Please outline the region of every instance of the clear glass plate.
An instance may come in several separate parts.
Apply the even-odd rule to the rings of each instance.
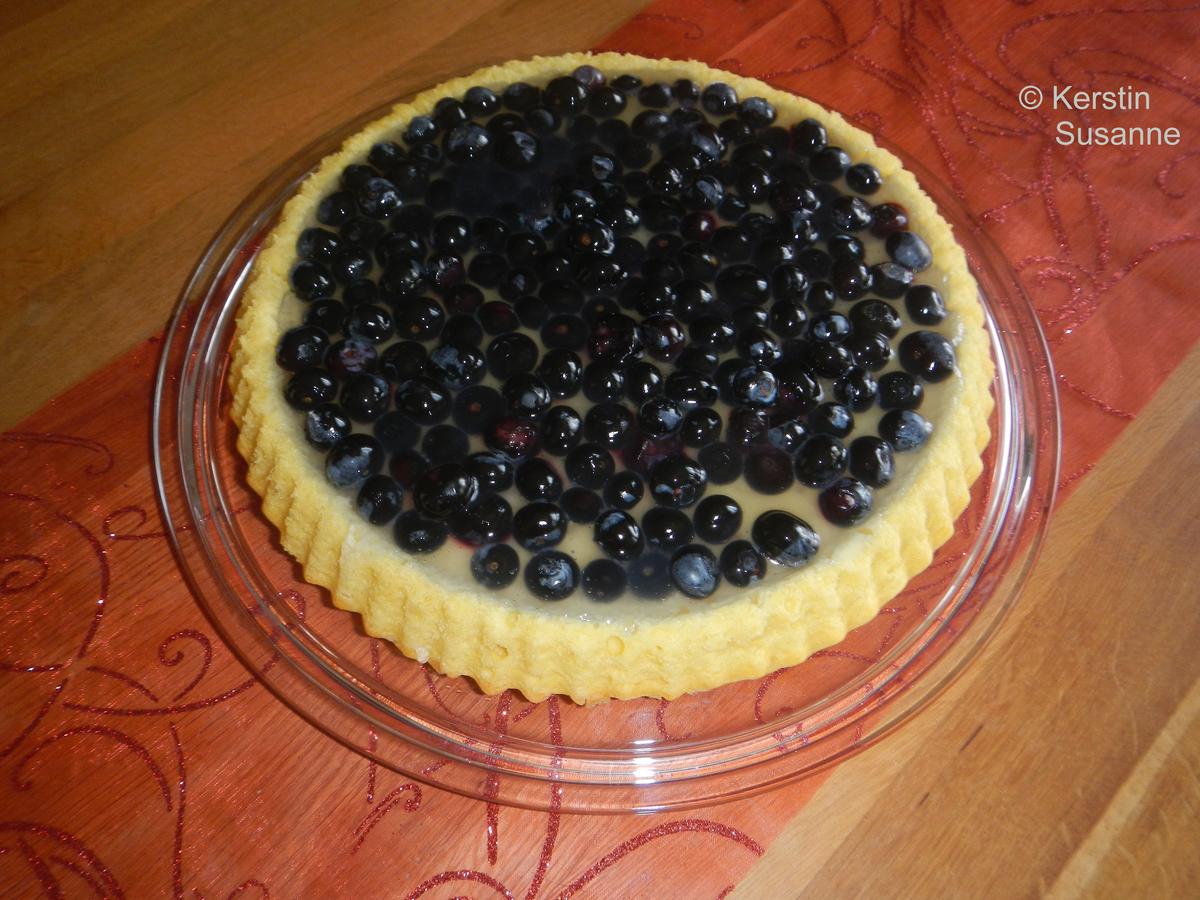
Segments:
[[[282,165],[236,210],[197,264],[171,321],[156,382],[154,433],[157,489],[182,569],[200,603],[247,666],[302,717],[355,750],[414,779],[477,798],[530,808],[588,812],[654,811],[724,801],[772,788],[820,770],[878,741],[931,701],[978,651],[1013,605],[1040,546],[1054,499],[1059,455],[1059,415],[1051,361],[1036,316],[1006,260],[945,187],[894,147],[953,226],[980,286],[995,360],[993,439],[955,536],[937,554],[932,564],[870,622],[803,663],[767,676],[671,701],[616,701],[583,708],[559,697],[534,705],[512,693],[484,696],[465,678],[445,678],[365,634],[357,617],[332,607],[327,591],[306,584],[246,483],[225,387],[228,347],[245,280],[261,241],[286,200],[318,161],[383,110],[376,110],[330,133]]]

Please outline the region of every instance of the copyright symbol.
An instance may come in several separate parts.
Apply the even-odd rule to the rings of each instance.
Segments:
[[[1029,110],[1037,109],[1041,104],[1043,100],[1043,93],[1041,89],[1034,85],[1027,85],[1018,92],[1018,99],[1022,107]]]

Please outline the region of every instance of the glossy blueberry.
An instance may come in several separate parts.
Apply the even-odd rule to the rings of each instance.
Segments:
[[[579,583],[580,573],[575,561],[567,554],[552,550],[544,550],[534,555],[526,564],[524,572],[524,580],[531,593],[543,600],[556,601],[564,599],[574,592]]]
[[[412,492],[414,507],[425,515],[435,519],[445,519],[456,513],[471,509],[478,503],[480,494],[479,480],[467,467],[458,463],[442,463],[429,469],[417,479]]]
[[[709,543],[720,544],[729,541],[740,529],[742,522],[742,509],[736,501],[726,495],[710,495],[701,500],[697,506],[693,517],[695,532],[701,539]]]
[[[760,493],[769,494],[781,493],[789,488],[793,481],[793,459],[784,451],[768,443],[750,448],[745,457],[743,477],[749,486]]]
[[[636,472],[625,470],[616,474],[609,480],[604,489],[604,500],[610,506],[619,509],[631,509],[640,502],[644,494],[644,484],[642,479]]]
[[[828,435],[837,438],[844,438],[854,429],[854,418],[851,411],[845,406],[835,403],[822,403],[809,413],[807,419],[808,428],[811,433]]]
[[[333,295],[336,285],[334,280],[328,269],[324,265],[308,260],[301,260],[292,270],[290,278],[291,284],[296,294],[301,300],[309,301],[329,297]]]
[[[582,589],[589,599],[599,602],[607,602],[617,599],[626,589],[627,579],[625,568],[613,559],[594,559],[584,567],[582,574]]]
[[[479,583],[491,589],[500,589],[509,586],[516,578],[520,570],[519,556],[512,547],[506,544],[491,544],[480,548],[473,553],[471,561],[471,572]]]
[[[491,449],[504,454],[514,460],[521,459],[531,456],[537,452],[540,442],[539,430],[535,424],[510,415],[499,418],[486,428],[484,432],[485,444]]]
[[[631,436],[634,422],[632,413],[624,406],[618,403],[607,402],[598,404],[589,409],[584,419],[584,436],[590,442],[609,449],[620,449],[626,446]]]
[[[845,258],[838,258],[834,262],[830,278],[835,292],[839,298],[850,300],[859,299],[872,288],[872,276],[871,271],[862,261]]]
[[[622,366],[640,357],[643,352],[643,346],[637,323],[631,318],[620,313],[602,316],[594,323],[588,343],[588,350],[593,360],[604,362],[617,366]]]
[[[770,445],[788,454],[794,454],[803,443],[807,435],[807,429],[798,419],[773,417],[766,435],[767,441]]]
[[[824,127],[819,121],[809,118],[802,121],[791,127],[789,135],[791,148],[798,153],[809,156],[825,148],[828,141],[827,133]]]
[[[421,451],[427,458],[441,462],[459,462],[466,456],[469,448],[469,440],[467,434],[458,427],[448,424],[440,424],[426,430],[421,443]]]
[[[487,370],[487,364],[483,354],[476,347],[451,344],[444,344],[431,351],[428,358],[428,370],[431,375],[446,385],[456,390],[460,390],[474,384],[483,378]]]
[[[499,335],[489,343],[486,353],[486,361],[493,375],[503,381],[518,373],[526,373],[532,371],[538,360],[539,351],[535,342],[526,335],[519,333]]]
[[[515,481],[517,489],[525,499],[554,501],[558,499],[563,490],[562,480],[550,464],[538,456],[527,460],[518,468]]]
[[[844,347],[848,350],[856,365],[869,371],[877,371],[883,368],[891,358],[892,352],[890,342],[886,336],[877,332],[860,332],[849,337],[844,343]]]
[[[290,378],[284,390],[284,396],[289,405],[296,409],[308,411],[319,405],[333,400],[337,393],[337,381],[324,370],[319,368],[310,368],[299,371]]]
[[[651,497],[660,505],[678,508],[690,507],[698,501],[704,493],[707,483],[707,474],[704,466],[680,454],[675,454],[660,460],[651,467],[648,482]]]
[[[386,413],[375,421],[372,426],[373,433],[387,452],[390,453],[415,447],[422,428],[401,412],[394,411]]]
[[[795,457],[795,474],[798,481],[810,487],[823,487],[835,480],[845,469],[848,455],[845,446],[836,438],[822,433],[810,437],[801,447]]]
[[[451,410],[452,402],[450,392],[438,382],[425,377],[417,377],[401,383],[396,389],[395,400],[397,409],[419,423],[427,425],[438,424],[446,418]]]
[[[635,595],[644,600],[655,600],[664,598],[671,592],[672,584],[669,557],[662,553],[654,552],[646,552],[628,566],[628,585]]]
[[[680,427],[680,433],[685,446],[697,448],[702,447],[714,442],[719,437],[723,423],[720,414],[710,407],[700,407],[687,413]]]
[[[342,407],[352,420],[359,422],[371,422],[378,418],[386,411],[390,398],[390,389],[387,381],[380,376],[368,373],[358,373],[348,377],[342,385],[340,399]]]
[[[557,504],[544,501],[533,501],[518,509],[513,517],[513,537],[516,542],[526,549],[535,551],[556,545],[561,542],[566,533],[568,522],[566,516]]]
[[[322,262],[327,262],[331,260],[340,247],[339,236],[333,232],[322,228],[313,227],[303,230],[298,238],[296,250],[298,255],[305,259]]]
[[[327,480],[335,487],[358,487],[368,478],[379,473],[384,463],[384,450],[375,438],[361,433],[352,433],[343,438],[330,449],[325,460],[325,472]]]
[[[849,447],[849,473],[871,488],[881,488],[891,482],[895,473],[894,453],[891,445],[879,437],[871,436],[862,436],[854,440]]]
[[[567,489],[562,495],[559,501],[560,506],[571,522],[591,525],[599,515],[603,507],[603,502],[600,496],[594,492],[585,488],[576,486]]]
[[[722,551],[719,560],[720,571],[725,579],[736,587],[745,588],[765,578],[767,567],[766,559],[748,540],[737,540],[726,545]]]
[[[726,440],[732,445],[739,447],[745,447],[765,441],[770,424],[768,415],[764,410],[741,407],[730,410],[726,432]]]
[[[473,508],[456,512],[450,516],[448,520],[451,532],[457,539],[471,546],[479,546],[505,540],[513,530],[513,515],[511,506],[506,499],[496,494],[482,498]]]
[[[932,431],[933,425],[918,413],[907,409],[895,409],[886,413],[881,419],[878,426],[879,435],[898,452],[914,450],[922,446],[927,440]]]
[[[276,350],[276,361],[278,365],[289,371],[295,372],[321,364],[329,345],[328,336],[324,330],[310,325],[303,325],[292,328],[285,332],[278,342]]]
[[[428,341],[438,336],[445,323],[445,312],[437,301],[430,298],[412,298],[396,304],[394,320],[395,330],[400,337],[417,341]]]
[[[956,359],[952,344],[943,336],[934,332],[924,331],[916,331],[906,336],[899,344],[898,357],[902,367],[908,372],[930,382],[941,382],[951,377],[955,371]]]
[[[305,314],[304,321],[305,325],[316,327],[330,335],[336,334],[342,330],[346,321],[347,309],[344,304],[336,300],[325,299],[316,301],[309,306]]]
[[[698,544],[691,544],[681,548],[672,555],[670,565],[671,578],[675,587],[687,596],[700,599],[710,596],[718,588],[721,578],[721,571],[716,557],[709,548]]]
[[[591,443],[578,445],[567,454],[565,464],[566,474],[571,481],[583,487],[594,489],[601,489],[613,475],[615,466],[612,456],[605,448]]]
[[[688,411],[710,406],[717,401],[719,393],[717,384],[713,378],[698,372],[677,370],[668,376],[665,386],[665,396],[676,403],[682,411]]]
[[[351,219],[357,213],[353,192],[345,190],[341,190],[325,196],[318,205],[316,216],[318,221],[325,225],[338,226]]]
[[[430,518],[415,510],[408,510],[398,515],[394,527],[394,537],[397,544],[407,552],[417,554],[430,553],[440,548],[446,541],[449,531],[447,524],[443,521]]]
[[[611,509],[601,513],[594,523],[593,539],[603,552],[614,559],[627,560],[638,558],[645,548],[645,538],[636,519],[624,510]]]
[[[360,516],[375,525],[385,525],[399,514],[403,500],[403,487],[393,479],[385,475],[375,475],[365,481],[360,488],[356,502],[356,509]]]
[[[857,479],[846,477],[838,480],[824,489],[819,495],[818,504],[825,518],[833,524],[844,527],[849,527],[860,523],[869,516],[872,509],[872,496],[870,488]]]
[[[604,362],[594,362],[585,367],[582,384],[585,397],[596,403],[620,400],[625,391],[625,380],[623,370],[615,364]]]
[[[453,420],[467,434],[480,434],[492,422],[504,414],[506,407],[504,399],[493,387],[482,385],[474,385],[459,392],[455,397],[453,407]]]
[[[914,272],[925,271],[932,263],[932,253],[924,240],[912,232],[894,229],[887,237],[885,247],[893,261]],[[876,225],[871,229],[875,232],[881,229],[879,207],[876,207]]]
[[[553,399],[549,388],[541,378],[529,372],[521,372],[513,375],[504,382],[501,392],[511,414],[524,421],[535,422],[548,410]]]
[[[476,312],[477,317],[481,326],[488,335],[498,335],[513,331],[519,328],[520,324],[519,318],[513,306],[502,301],[493,300],[483,303]]]
[[[766,408],[774,405],[778,398],[779,382],[774,372],[767,368],[755,365],[740,366],[733,376],[730,384],[732,401],[741,406],[756,408]]]
[[[871,195],[877,192],[882,185],[882,178],[879,172],[875,167],[865,163],[851,165],[845,172],[845,179],[848,187],[857,193],[865,195]]]
[[[812,154],[809,166],[812,175],[822,181],[833,181],[843,176],[851,164],[850,156],[841,148],[834,146],[827,146]]]
[[[496,451],[481,451],[469,455],[463,462],[464,468],[478,480],[482,493],[499,493],[513,486],[515,478],[515,465],[509,457]]]
[[[853,366],[837,378],[833,384],[833,395],[837,401],[855,412],[865,411],[873,405],[877,394],[877,384],[869,371],[858,366]]]
[[[903,409],[915,410],[919,408],[923,400],[924,388],[914,376],[904,372],[890,372],[880,377],[878,385],[879,405],[886,410]]]
[[[735,305],[749,304],[762,305],[770,296],[770,282],[758,267],[745,264],[735,264],[725,268],[716,276],[715,285],[718,297],[728,303]]]
[[[761,514],[756,520],[752,528],[752,539],[755,546],[769,559],[778,564],[790,567],[804,566],[819,550],[820,538],[807,522],[786,511],[773,510]]]
[[[910,287],[905,295],[905,305],[909,315],[917,324],[926,325],[936,325],[945,319],[947,311],[943,298],[936,289],[928,285],[917,285]]]
[[[912,284],[913,280],[913,270],[894,262],[882,262],[871,267],[872,285],[872,291],[879,296],[890,299],[902,297]]]
[[[810,340],[822,343],[841,343],[850,335],[852,328],[850,321],[844,316],[839,313],[831,312],[823,312],[813,316],[809,324],[808,333]]]
[[[546,451],[554,455],[565,455],[578,444],[582,437],[583,425],[581,418],[575,410],[566,406],[555,406],[549,410],[542,420],[541,427],[542,444]]]

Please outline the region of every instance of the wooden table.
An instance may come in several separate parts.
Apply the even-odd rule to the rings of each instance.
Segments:
[[[840,767],[739,886],[734,896],[1078,896],[1195,896],[1200,873],[1200,579],[1196,532],[1200,492],[1200,353],[1194,351],[1063,506],[1025,596],[999,637],[948,694],[895,738]],[[286,16],[276,5],[247,2],[108,3],[69,0],[0,5],[0,317],[0,426],[10,427],[45,401],[161,327],[192,264],[230,209],[295,146],[359,111],[488,61],[590,46],[642,6],[641,0],[430,3],[294,3]]]

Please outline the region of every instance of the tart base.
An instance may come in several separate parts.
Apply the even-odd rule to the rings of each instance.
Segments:
[[[238,318],[229,378],[240,452],[248,463],[248,483],[262,497],[264,514],[279,530],[283,548],[301,563],[305,580],[329,589],[336,606],[360,614],[367,633],[394,643],[404,654],[449,676],[470,676],[486,694],[515,688],[532,702],[560,693],[579,703],[642,697],[670,698],[754,677],[800,662],[869,620],[931,561],[935,550],[949,539],[982,467],[980,455],[990,438],[992,364],[977,287],[948,224],[898,159],[836,113],[765,84],[692,61],[657,60],[617,53],[577,53],[488,67],[428,90],[351,137],[338,152],[325,159],[286,206],[258,256]],[[414,116],[429,113],[438,99],[480,84],[498,88],[517,80],[540,82],[584,64],[658,80],[725,81],[744,96],[762,96],[774,104],[784,122],[815,116],[855,161],[873,164],[908,210],[912,229],[923,236],[947,278],[944,294],[962,327],[953,386],[958,396],[938,423],[911,476],[894,484],[889,502],[846,540],[802,570],[775,573],[766,584],[722,605],[693,607],[681,616],[636,623],[571,620],[504,602],[502,597],[446,588],[389,540],[390,532],[360,520],[346,494],[326,483],[318,456],[298,436],[296,414],[283,399],[284,373],[273,361],[278,334],[297,321],[288,281],[296,240],[316,202],[336,183],[342,168]]]

